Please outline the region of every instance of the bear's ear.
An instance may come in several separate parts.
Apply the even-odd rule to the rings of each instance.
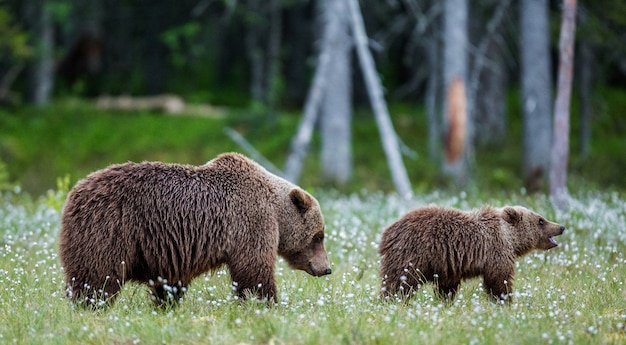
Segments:
[[[307,193],[302,190],[298,188],[293,188],[289,193],[290,199],[300,213],[304,213],[311,207],[312,203],[312,199]]]
[[[509,206],[502,208],[502,216],[504,220],[513,225],[516,225],[521,219],[521,214],[513,207]]]

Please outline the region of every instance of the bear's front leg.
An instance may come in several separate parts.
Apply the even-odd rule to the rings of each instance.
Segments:
[[[456,281],[452,282],[448,282],[444,283],[440,282],[437,285],[437,291],[438,297],[443,299],[449,303],[454,301],[460,285],[460,281]]]
[[[188,284],[180,281],[175,284],[161,284],[161,283],[151,286],[151,290],[150,290],[153,300],[159,307],[164,308],[176,306],[181,303],[184,295],[187,290]]]
[[[485,292],[489,294],[498,301],[503,301],[508,303],[512,302],[513,288],[513,274],[512,272],[509,274],[485,274],[483,284]]]
[[[238,295],[244,301],[248,294],[255,294],[262,299],[266,299],[269,302],[277,302],[276,296],[277,290],[274,278],[274,268],[276,257],[271,258],[266,258],[265,262],[261,262],[260,258],[247,257],[245,261],[239,261],[229,264],[230,273],[233,283],[236,287]]]

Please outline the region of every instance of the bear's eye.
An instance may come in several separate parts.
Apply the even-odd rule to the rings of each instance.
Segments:
[[[543,226],[545,222],[543,219],[540,219],[539,221],[539,225]]]
[[[318,234],[314,236],[313,241],[315,243],[320,243],[322,242],[324,237],[323,234]]]

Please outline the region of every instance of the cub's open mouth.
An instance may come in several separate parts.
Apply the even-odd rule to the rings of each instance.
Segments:
[[[549,237],[548,240],[552,245],[557,246],[558,246],[558,244],[554,239],[553,237]]]

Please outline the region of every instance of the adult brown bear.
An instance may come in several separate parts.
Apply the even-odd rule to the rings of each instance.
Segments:
[[[180,301],[192,279],[208,271],[227,265],[240,298],[251,292],[271,301],[277,300],[274,271],[277,255],[281,255],[293,267],[315,276],[330,275],[331,271],[324,245],[324,220],[317,200],[300,188],[270,173],[253,161],[240,154],[226,153],[201,166],[195,166],[149,162],[114,165],[93,173],[77,183],[69,195],[64,209],[60,237],[60,257],[65,273],[68,294],[77,302],[95,305],[113,301],[126,281],[135,281],[149,285],[154,299],[159,302]]]

